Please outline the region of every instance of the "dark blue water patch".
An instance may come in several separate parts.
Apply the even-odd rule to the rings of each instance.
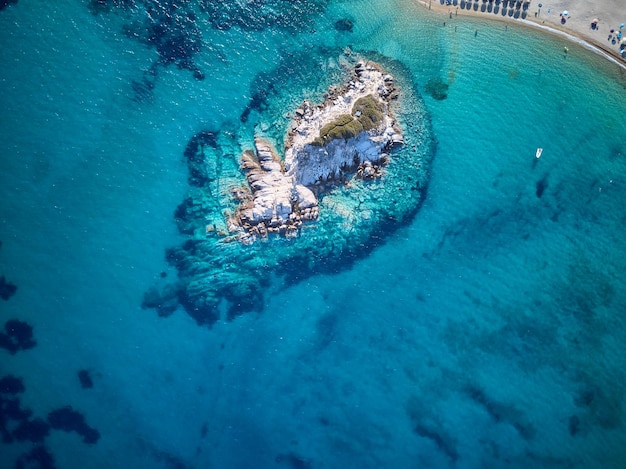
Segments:
[[[52,429],[57,429],[65,431],[74,431],[83,437],[84,444],[95,444],[101,436],[97,430],[87,425],[82,414],[74,410],[69,406],[50,412],[47,419],[34,416],[32,410],[22,407],[19,396],[26,391],[22,378],[10,375],[0,378],[0,434],[4,443],[28,442],[33,445],[31,451],[21,455],[15,463],[15,467],[31,468],[55,468],[54,459],[44,444]]]
[[[155,460],[162,463],[159,467],[164,467],[170,469],[193,469],[198,466],[191,466],[184,461],[178,456],[162,450],[145,441],[141,441],[140,444],[143,450],[150,454]],[[198,454],[202,449],[198,448]]]
[[[33,443],[41,443],[48,435],[50,431],[50,425],[39,417],[31,420],[25,420],[21,421],[12,433],[12,436],[18,441],[29,441]]]
[[[342,317],[342,311],[334,310],[333,312],[327,313],[320,317],[316,323],[316,335],[315,348],[317,352],[322,350],[335,341],[339,333],[340,321]]]
[[[456,448],[456,444],[453,439],[441,432],[425,424],[420,423],[416,423],[413,428],[414,432],[421,437],[432,441],[439,450],[449,458],[452,462],[456,462],[459,456]]]
[[[243,124],[247,122],[252,111],[262,112],[267,109],[268,105],[268,100],[270,95],[273,90],[273,85],[269,85],[268,89],[259,91],[254,93],[250,99],[248,104],[240,116],[240,120]]]
[[[568,429],[570,436],[574,437],[575,436],[580,432],[581,428],[580,429],[581,423],[580,419],[577,415],[573,415],[569,417],[568,425]]]
[[[26,420],[33,414],[29,409],[22,409],[19,398],[12,398],[2,397],[0,400],[0,431],[4,443],[11,443],[14,441],[13,430],[16,424]]]
[[[577,410],[576,414],[580,421],[579,426],[581,430],[586,430],[594,426],[607,430],[611,430],[619,428],[623,426],[623,413],[624,391],[615,387],[615,383],[611,380],[605,380],[586,370],[579,369],[577,379],[581,382],[580,386],[573,395],[572,398]]]
[[[0,347],[8,351],[12,354],[14,354],[21,350],[26,350],[34,348],[36,346],[36,342],[33,338],[33,328],[28,323],[14,319],[6,322],[4,326],[5,333],[0,333]]]
[[[15,464],[16,469],[54,469],[56,468],[54,459],[52,455],[46,447],[42,445],[37,445],[28,452],[22,455]]]
[[[0,278],[0,298],[6,301],[10,299],[17,291],[18,287],[14,284],[6,279],[3,274]],[[2,243],[0,240],[0,248],[2,247]]]
[[[6,301],[10,299],[17,291],[17,286],[9,281],[2,275],[0,278],[0,298]]]
[[[195,62],[195,56],[204,48],[203,34],[198,22],[197,2],[190,2],[186,0],[92,0],[87,6],[94,15],[116,12],[123,15],[126,22],[121,30],[123,34],[149,48],[155,48],[159,59],[145,71],[140,79],[131,81],[134,101],[144,103],[152,100],[159,68],[173,65],[182,70],[189,70],[196,80],[203,80],[205,75]]]
[[[335,30],[342,32],[349,32],[349,33],[353,32],[354,28],[354,21],[351,19],[347,18],[343,18],[338,20],[334,23],[334,26]]]
[[[151,286],[144,294],[141,305],[142,309],[152,309],[156,310],[159,317],[167,317],[174,313],[180,305],[179,298],[180,286],[176,284],[169,284],[169,283],[162,286]]]
[[[201,215],[201,206],[195,198],[189,196],[184,199],[176,208],[174,212],[174,218],[177,225],[178,229],[181,234],[189,235],[193,234],[194,230],[198,227],[202,220]],[[166,253],[166,257],[169,261],[171,257],[177,255],[173,252]]]
[[[550,197],[543,191],[541,201],[525,197],[523,193],[512,194],[502,203],[495,206],[486,207],[471,216],[459,218],[447,226],[440,237],[435,248],[423,254],[427,259],[445,252],[470,252],[474,255],[488,255],[495,250],[504,249],[516,243],[528,241],[534,235],[538,225],[547,219],[551,219],[557,224],[563,206],[556,197],[552,197],[553,192],[549,192]]]
[[[211,192],[210,185],[220,174],[222,170],[222,161],[225,156],[218,141],[219,131],[203,130],[192,137],[186,146],[184,153],[188,171],[188,182],[190,186],[199,188],[206,192]],[[196,230],[206,225],[206,199],[197,196],[197,191],[187,195],[174,211],[174,218],[178,229],[181,234],[190,235]],[[228,133],[227,140],[233,141],[237,136],[233,133]],[[206,155],[211,149],[211,155]],[[214,199],[216,194],[210,194]]]
[[[0,432],[4,443],[10,443],[14,441],[13,431],[16,425],[26,421],[31,417],[32,411],[22,408],[18,395],[25,391],[23,383],[21,379],[11,375],[7,375],[0,380]]]
[[[284,453],[278,454],[275,458],[275,462],[279,468],[290,469],[310,469],[314,467],[312,463],[304,458],[294,453]]]
[[[8,6],[13,4],[17,4],[18,2],[18,0],[0,0],[0,10],[2,10]]]
[[[59,409],[54,410],[49,413],[47,418],[48,422],[53,429],[61,430],[67,432],[75,432],[83,438],[83,442],[87,444],[96,444],[100,437],[100,434],[98,430],[89,426],[86,422],[83,414],[75,410],[70,406],[66,406]]]
[[[90,370],[83,369],[79,370],[77,374],[78,378],[81,388],[85,389],[89,389],[93,388],[94,385],[93,380],[89,371]]]
[[[154,89],[156,81],[156,73],[152,71],[155,69],[153,66],[150,72],[144,72],[143,76],[138,80],[132,80],[131,83],[133,94],[132,100],[138,103],[149,103],[153,102],[154,96]]]
[[[616,141],[610,146],[609,153],[609,159],[612,160],[616,160],[620,159],[625,156],[626,156],[626,147],[622,141]]]
[[[598,311],[611,307],[616,296],[616,291],[619,291],[620,286],[614,283],[613,277],[602,271],[602,267],[595,264],[584,253],[572,258],[565,275],[566,281],[554,286],[554,296],[559,302],[560,307],[564,313],[580,321],[585,331],[590,333],[597,329]]]
[[[337,57],[343,52],[341,48],[318,47],[304,51],[297,51],[286,49],[280,53],[280,62],[275,68],[257,74],[252,81],[250,87],[250,99],[240,116],[240,120],[243,124],[248,121],[253,110],[261,115],[269,110],[273,102],[284,106],[290,99],[288,93],[295,89],[328,88],[332,82],[339,82],[343,78],[341,69],[337,70],[335,74],[328,73],[326,77],[322,77],[316,70],[320,70],[329,57]],[[295,108],[306,97],[291,93],[293,96],[291,105]]]
[[[619,427],[623,424],[622,411],[623,393],[615,389],[614,382],[607,386],[603,386],[600,381],[596,380],[596,377],[587,373],[583,373],[578,378],[581,382],[580,387],[573,393],[572,400],[576,408],[576,413],[572,414],[568,422],[568,429],[571,436],[574,437],[580,434],[586,434],[592,427],[596,426],[604,429],[611,430]]]
[[[224,299],[228,302],[227,319],[231,319],[243,313],[262,309],[263,301],[263,290],[270,285],[267,276],[238,272],[232,281],[226,281],[229,277],[228,271],[221,271],[222,276],[212,271],[216,266],[220,271],[222,262],[213,242],[199,239],[189,239],[181,247],[169,249],[167,259],[171,266],[175,267],[179,273],[181,280],[174,289],[170,283],[163,291],[162,298],[168,291],[175,291],[178,302],[193,319],[200,325],[211,325],[221,317],[215,306],[216,298]],[[194,280],[199,275],[205,278],[197,285]]]
[[[414,396],[408,400],[405,410],[410,420],[412,429],[415,434],[421,438],[431,441],[436,449],[447,459],[454,464],[458,460],[459,456],[456,439],[446,431],[444,427],[439,421],[433,411],[418,398]]]
[[[577,407],[585,408],[585,407],[589,408],[593,403],[597,393],[595,389],[589,385],[578,390],[573,399],[574,403]]]
[[[412,212],[407,213],[407,218],[399,220],[393,216],[386,217],[376,228],[368,239],[345,249],[331,257],[317,258],[312,262],[311,258],[315,254],[307,253],[296,254],[286,259],[282,259],[276,266],[276,270],[279,275],[283,276],[286,287],[295,285],[315,275],[334,275],[352,269],[357,262],[366,258],[376,249],[382,247],[393,234],[419,211],[421,203]]]
[[[194,61],[194,56],[202,50],[203,45],[202,32],[196,23],[196,14],[190,11],[180,10],[173,1],[170,7],[166,4],[159,4],[159,8],[150,8],[147,12],[151,19],[146,27],[147,31],[143,39],[148,46],[155,48],[159,56],[159,64],[166,66],[175,64],[178,69],[191,71],[195,80],[202,80],[206,77]]]
[[[12,375],[8,375],[0,378],[0,394],[17,394],[25,392],[25,388],[21,378]]]
[[[548,187],[548,176],[546,173],[536,184],[536,189],[535,193],[538,198],[541,198]]]
[[[157,76],[157,68],[173,65],[182,70],[189,70],[196,80],[204,80],[205,74],[195,62],[195,57],[207,45],[205,40],[206,26],[223,31],[235,28],[251,31],[260,31],[271,28],[293,35],[313,29],[314,21],[326,8],[327,0],[268,0],[249,2],[241,2],[237,0],[203,0],[196,2],[185,0],[92,0],[87,6],[94,15],[108,14],[115,12],[124,16],[123,34],[147,47],[156,49],[158,56],[158,61],[146,71],[141,79],[131,81],[135,101],[146,102],[151,99]]]
[[[504,308],[502,312],[515,318],[509,321],[499,328],[488,334],[481,341],[481,347],[488,352],[504,356],[517,362],[522,368],[528,367],[530,363],[539,363],[546,359],[540,353],[556,352],[558,346],[554,342],[554,338],[559,336],[560,332],[557,324],[550,322],[541,323],[531,320],[520,314],[516,316]],[[533,311],[537,314],[543,313],[547,316],[553,313],[548,308],[540,305],[533,305]],[[483,309],[490,308],[490,304],[496,300],[491,297],[489,303],[484,305]]]
[[[528,441],[535,436],[536,431],[532,424],[526,418],[523,413],[513,405],[499,402],[489,397],[485,391],[474,385],[468,385],[465,390],[466,395],[473,401],[483,408],[495,423],[507,423],[517,430],[521,437]]]
[[[215,175],[208,174],[208,167],[206,163],[206,156],[205,147],[209,147],[216,150],[219,149],[217,138],[218,132],[207,130],[203,130],[192,137],[186,147],[184,153],[187,162],[188,170],[188,181],[191,186],[201,187],[206,185]]]
[[[440,101],[447,99],[448,95],[449,84],[445,83],[440,77],[436,77],[428,80],[424,86],[424,91],[436,100]]]
[[[571,459],[566,457],[560,457],[549,454],[538,453],[527,449],[524,453],[524,465],[520,467],[545,468],[559,468],[568,469],[576,467],[581,467],[580,461]],[[507,465],[498,467],[511,467],[510,463],[507,460]]]

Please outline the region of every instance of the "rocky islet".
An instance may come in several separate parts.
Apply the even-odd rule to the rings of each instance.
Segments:
[[[411,77],[402,65],[384,58],[375,62],[347,54],[338,60],[345,72],[343,84],[329,88],[320,105],[304,99],[296,109],[287,110],[290,120],[283,145],[265,134],[261,125],[256,125],[254,138],[246,140],[241,129],[212,131],[211,145],[204,145],[197,139],[185,150],[190,171],[197,172],[199,161],[206,176],[202,185],[191,186],[188,196],[176,212],[178,228],[190,238],[183,245],[167,250],[167,260],[178,272],[178,282],[159,279],[144,299],[144,306],[173,312],[176,301],[200,324],[211,324],[221,318],[231,318],[242,312],[262,309],[264,285],[269,275],[284,275],[287,282],[327,270],[339,270],[381,243],[389,232],[411,217],[418,209],[427,186],[429,162],[435,152],[429,118]],[[227,147],[233,154],[238,145],[240,156],[228,155]]]
[[[229,221],[229,231],[238,233],[239,241],[249,243],[273,233],[295,237],[304,222],[317,219],[319,214],[318,196],[338,183],[347,183],[352,177],[366,179],[380,178],[392,148],[403,143],[401,130],[397,127],[390,103],[398,97],[392,76],[387,74],[375,63],[360,61],[354,67],[350,81],[340,90],[332,89],[323,104],[316,106],[305,100],[295,112],[293,123],[287,137],[284,159],[280,158],[270,143],[261,138],[255,139],[255,150],[245,150],[241,159],[241,167],[245,173],[250,191],[235,191],[241,204]]]

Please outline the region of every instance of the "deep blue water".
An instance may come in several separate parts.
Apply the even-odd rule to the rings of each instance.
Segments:
[[[242,468],[424,467],[501,468],[623,467],[626,460],[625,392],[626,220],[626,78],[618,67],[574,44],[564,56],[564,41],[516,26],[457,19],[447,22],[407,0],[221,2],[111,1],[96,9],[86,0],[21,0],[0,10],[0,84],[0,276],[17,289],[0,302],[0,326],[13,319],[33,327],[24,349],[0,350],[0,375],[20,378],[24,390],[11,395],[7,380],[2,387],[2,437],[0,467],[12,468],[34,450],[45,448],[57,467]],[[238,131],[227,152],[237,155],[260,129],[279,139],[288,113],[305,97],[321,95],[319,77],[334,75],[337,55],[346,48],[395,60],[410,72],[425,103],[437,143],[426,198],[418,213],[362,258],[333,273],[307,276],[301,281],[270,277],[257,311],[201,328],[181,307],[167,318],[141,308],[144,292],[164,279],[175,281],[177,272],[165,261],[165,249],[187,241],[177,230],[173,212],[190,190],[184,152],[189,140],[201,130]],[[75,431],[65,431],[53,412],[71,405]],[[37,439],[33,424],[21,442],[17,425],[38,421],[49,433]],[[254,96],[272,89],[264,103],[241,121]],[[446,99],[435,100],[426,84],[447,83]],[[9,410],[14,399],[33,413],[19,417]],[[537,146],[544,149],[541,160],[534,159]]]

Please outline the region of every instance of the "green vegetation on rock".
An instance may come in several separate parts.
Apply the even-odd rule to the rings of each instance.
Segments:
[[[332,121],[322,127],[319,137],[315,139],[315,143],[324,144],[334,139],[340,138],[347,139],[354,137],[363,129],[363,126],[349,114],[342,114]]]
[[[370,130],[378,126],[383,119],[383,113],[384,107],[382,103],[378,101],[371,94],[357,100],[352,109],[352,114],[343,114],[321,128],[319,137],[315,138],[312,145],[322,146],[334,139],[340,138],[347,139],[357,136],[363,130]]]
[[[357,117],[357,119],[361,124],[364,130],[369,130],[378,126],[383,119],[383,115],[384,107],[382,103],[374,98],[371,94],[358,99],[355,103],[352,110],[352,115]]]

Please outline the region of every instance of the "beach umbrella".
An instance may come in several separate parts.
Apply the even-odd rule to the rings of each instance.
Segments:
[[[600,21],[596,18],[595,17],[592,21],[592,24],[598,23]]]
[[[625,46],[626,46],[626,38],[624,38],[620,41],[620,45]]]
[[[563,14],[563,16],[567,17],[569,13],[567,12],[569,11],[565,11],[561,14]]]
[[[621,23],[619,27],[620,27],[620,29],[624,28],[625,24],[623,23]]]
[[[542,3],[539,3],[538,6],[540,8],[543,6]]]

